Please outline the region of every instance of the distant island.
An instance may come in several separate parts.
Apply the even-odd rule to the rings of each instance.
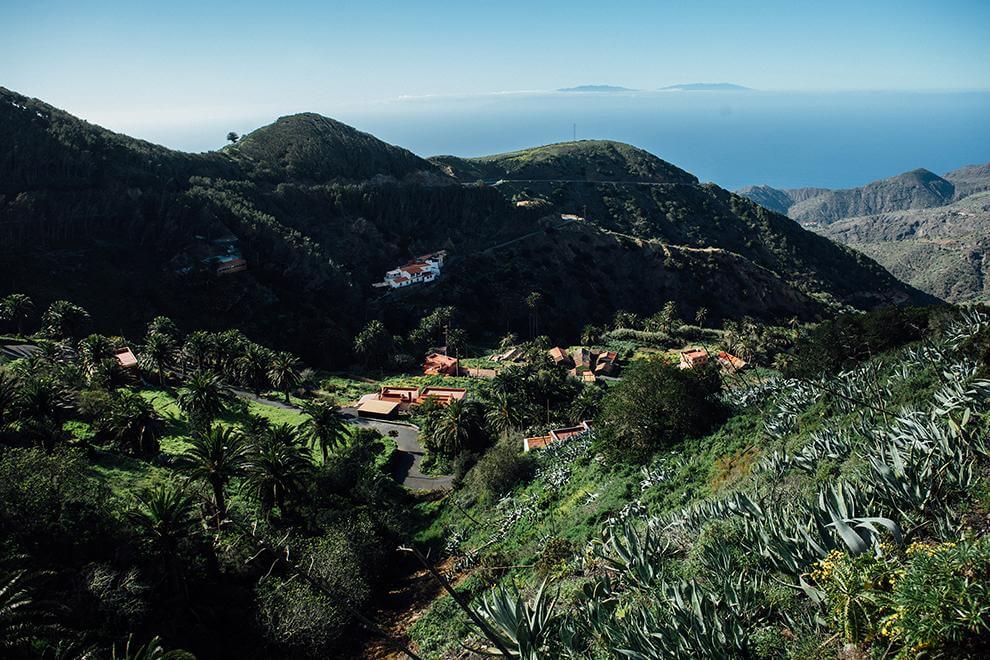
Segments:
[[[724,82],[722,83],[691,83],[674,85],[661,87],[659,91],[752,91],[752,89],[744,86]]]
[[[555,91],[562,92],[596,92],[601,93],[622,92],[637,91],[637,90],[620,86],[606,85],[582,85],[578,86],[566,88],[561,88]]]

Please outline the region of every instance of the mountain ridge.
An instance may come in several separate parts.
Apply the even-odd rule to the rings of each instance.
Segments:
[[[215,153],[183,154],[94,127],[44,104],[6,91],[0,94],[0,118],[23,112],[20,121],[0,121],[0,246],[0,278],[5,290],[28,292],[43,302],[62,297],[74,299],[117,324],[109,333],[139,327],[161,312],[193,327],[232,325],[291,349],[316,364],[331,365],[350,358],[350,339],[370,317],[383,318],[394,332],[406,330],[434,305],[449,304],[460,310],[464,327],[474,333],[490,333],[493,303],[507,330],[528,328],[527,295],[536,290],[547,298],[541,324],[549,334],[574,337],[585,323],[606,323],[619,308],[649,315],[671,299],[689,316],[704,305],[714,323],[752,313],[768,318],[817,318],[845,304],[867,308],[890,302],[926,302],[932,299],[896,280],[873,262],[803,230],[789,220],[708,183],[639,148],[603,140],[562,143],[476,159],[436,157],[428,161],[333,120],[312,114],[290,115]],[[447,247],[452,265],[436,283],[381,301],[370,285],[415,254]],[[181,275],[172,264],[208,248],[212,239],[233,235],[250,268],[229,278]],[[585,214],[587,219],[565,232],[554,228],[562,213]],[[532,239],[492,253],[490,248],[531,234]],[[665,253],[646,248],[655,241],[678,247]],[[772,291],[775,305],[750,305]],[[496,185],[477,185],[477,179],[507,179]],[[44,184],[55,162],[55,184]],[[726,251],[725,255],[695,249],[710,247]]]

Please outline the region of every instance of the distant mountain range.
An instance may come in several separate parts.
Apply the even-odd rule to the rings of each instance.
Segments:
[[[751,88],[729,83],[685,83],[687,84],[672,85],[659,88],[659,91],[752,91]],[[588,92],[607,93],[643,91],[638,89],[602,84],[590,84],[558,89],[557,92]]]
[[[736,84],[721,82],[723,83],[688,83],[661,87],[660,91],[754,91],[750,88]]]
[[[836,190],[817,188],[779,189],[766,186],[750,186],[737,191],[768,209],[785,214],[819,233],[847,244],[873,257],[899,277],[929,293],[955,302],[990,301],[990,284],[985,282],[984,273],[990,274],[983,264],[990,256],[990,203],[990,164],[966,166],[939,176],[928,170],[918,169],[856,188]]]
[[[583,85],[565,88],[561,88],[555,91],[562,92],[595,92],[599,93],[622,92],[639,91],[637,90],[620,86],[597,84],[593,84],[591,85]]]
[[[524,301],[532,291],[544,293],[539,329],[562,340],[577,336],[585,323],[606,323],[620,308],[648,316],[674,300],[686,319],[705,306],[713,323],[748,315],[770,320],[821,318],[844,306],[870,308],[889,303],[928,302],[933,298],[900,282],[870,259],[804,229],[793,222],[630,145],[605,141],[570,142],[481,158],[425,158],[312,112],[282,117],[216,152],[185,154],[102,129],[37,100],[0,88],[0,295],[23,290],[41,307],[58,298],[73,299],[113,326],[93,328],[109,334],[136,333],[156,314],[168,314],[187,329],[239,327],[252,337],[292,350],[312,364],[331,366],[349,358],[352,337],[369,319],[380,318],[394,334],[405,334],[438,304],[456,306],[462,326],[475,336],[527,331],[532,313]],[[370,285],[410,257],[444,247],[451,254],[439,281],[383,295]],[[229,276],[187,271],[215,242],[235,240],[249,270]],[[586,221],[561,223],[561,214],[580,214]]]

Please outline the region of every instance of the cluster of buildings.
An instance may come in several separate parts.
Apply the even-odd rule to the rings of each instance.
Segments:
[[[554,347],[549,350],[550,359],[557,365],[568,369],[570,375],[585,382],[594,382],[600,377],[616,377],[620,370],[617,353],[613,351],[594,351],[585,347],[574,348],[569,354],[564,348]]]
[[[440,274],[447,254],[445,250],[435,252],[419,256],[403,265],[386,272],[383,282],[375,283],[375,287],[395,289],[410,286],[415,284],[433,282]]]
[[[467,390],[463,388],[429,386],[422,388],[394,386],[385,386],[380,388],[379,392],[366,395],[361,398],[357,406],[357,412],[360,417],[383,419],[396,419],[401,412],[407,412],[411,407],[431,401],[441,405],[447,405],[456,400],[464,399],[467,394]]]
[[[592,427],[590,421],[586,420],[575,426],[551,430],[547,435],[525,438],[523,441],[523,451],[526,452],[545,447],[552,443],[562,441],[591,431]]]
[[[248,263],[242,256],[237,238],[231,234],[216,239],[208,240],[203,236],[194,236],[195,241],[187,247],[171,261],[172,270],[177,274],[184,275],[199,271],[209,271],[218,276],[224,276],[243,271],[248,268]]]
[[[678,366],[682,369],[691,369],[702,366],[707,364],[713,355],[703,348],[690,348],[680,352],[679,362]],[[713,356],[718,362],[720,367],[729,373],[734,373],[747,367],[748,363],[742,359],[725,351],[720,351]]]

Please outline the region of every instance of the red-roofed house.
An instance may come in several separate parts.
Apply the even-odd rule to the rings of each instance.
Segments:
[[[397,403],[403,412],[416,402],[420,394],[419,388],[411,387],[386,386],[381,388],[378,396],[378,400]]]
[[[438,353],[431,353],[426,358],[424,365],[424,375],[449,375],[453,376],[459,374],[459,361],[455,358]]]
[[[129,347],[123,347],[115,351],[115,357],[122,368],[127,369],[138,369],[139,365],[137,359]]]
[[[570,355],[568,355],[565,349],[558,347],[554,347],[548,350],[551,359],[552,359],[555,364],[570,367],[574,364]]]
[[[525,452],[544,447],[554,442],[563,441],[590,431],[592,428],[590,421],[586,420],[575,426],[551,430],[548,435],[525,438],[523,442],[523,448]]]
[[[598,354],[594,369],[596,375],[614,376],[618,371],[618,354],[614,351],[609,351]]]
[[[744,369],[748,363],[742,359],[725,351],[719,351],[717,358],[722,367],[731,373]]]
[[[694,348],[681,352],[679,367],[682,369],[691,369],[707,364],[709,355],[707,351],[703,349]]]
[[[433,400],[443,405],[449,404],[452,401],[466,398],[467,390],[463,388],[443,387],[425,387],[420,393],[416,403],[422,403],[428,400]]]

